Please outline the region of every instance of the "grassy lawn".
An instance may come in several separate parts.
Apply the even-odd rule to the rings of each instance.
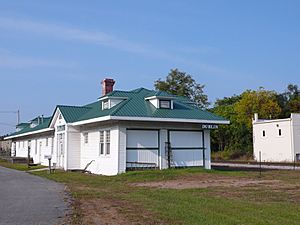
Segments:
[[[81,224],[96,224],[98,219],[104,223],[113,224],[211,224],[215,225],[222,224],[268,224],[299,224],[300,218],[300,172],[294,171],[264,171],[262,177],[258,177],[258,172],[224,171],[194,169],[176,169],[160,171],[151,171],[131,172],[113,177],[109,177],[59,171],[53,174],[48,174],[44,171],[33,173],[66,184],[75,200],[74,204],[76,213],[74,223]]]
[[[45,166],[38,165],[36,166],[30,166],[29,169],[27,164],[13,164],[9,162],[8,162],[5,160],[0,159],[0,166],[3,166],[4,167],[13,169],[23,171],[28,171],[41,168],[44,168]]]

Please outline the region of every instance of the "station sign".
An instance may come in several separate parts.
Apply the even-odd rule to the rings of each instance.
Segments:
[[[214,124],[202,124],[201,128],[202,126],[202,129],[218,129],[218,125]]]

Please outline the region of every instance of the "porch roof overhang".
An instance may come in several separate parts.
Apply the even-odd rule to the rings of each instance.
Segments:
[[[9,136],[5,137],[4,140],[7,140],[20,137],[23,137],[36,134],[43,133],[50,131],[52,131],[55,129],[51,128],[47,128],[43,129],[34,131],[21,134]]]

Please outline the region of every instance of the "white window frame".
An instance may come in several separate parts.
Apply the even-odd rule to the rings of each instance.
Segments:
[[[100,137],[99,142],[99,155],[101,156],[105,155],[105,132],[103,131],[99,131],[99,139]]]
[[[111,154],[111,130],[100,130],[99,133],[99,156],[110,156]],[[101,151],[101,147],[102,149],[104,151]]]
[[[111,139],[111,134],[110,130],[106,130],[105,133],[105,153],[106,155],[110,155],[111,153],[111,145],[110,147]]]
[[[110,107],[110,100],[108,99],[104,100],[103,99],[102,105],[103,103],[103,110],[111,108]]]
[[[164,109],[171,109],[171,100],[167,100],[161,99],[159,101],[159,108]],[[168,107],[165,107],[167,106],[163,104],[165,103],[168,103]]]

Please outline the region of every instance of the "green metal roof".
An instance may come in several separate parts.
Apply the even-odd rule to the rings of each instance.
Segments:
[[[15,126],[19,128],[24,128],[30,125],[30,123],[20,123]]]
[[[49,127],[51,119],[51,117],[44,117],[43,120],[40,120],[40,124],[32,128],[30,127],[30,123],[28,123],[28,126],[17,132],[15,132],[9,135],[9,136],[13,136],[26,133],[40,130],[44,129]]]
[[[173,98],[178,96],[173,95],[163,91],[151,91],[150,93],[145,96],[145,98],[154,96],[157,97],[168,97]]]
[[[113,91],[106,96],[119,97],[125,97],[127,98],[117,105],[109,109],[101,110],[101,101],[98,101],[91,104],[84,106],[90,108],[88,112],[78,117],[78,121],[81,121],[108,115],[112,116],[133,117],[143,117],[183,119],[213,120],[223,121],[225,119],[207,111],[202,110],[194,106],[187,103],[187,98],[170,95],[165,92],[159,92],[143,88],[139,88],[131,91]],[[155,95],[175,97],[173,100],[174,102],[174,109],[158,109],[153,106],[150,102],[144,99],[150,96],[157,96]]]
[[[79,117],[83,115],[92,109],[90,107],[72,106],[71,106],[60,105],[56,107],[59,109],[63,116],[66,122],[69,123],[73,122],[78,121]]]
[[[130,91],[114,91],[106,95],[108,97],[124,97],[124,100],[110,109],[102,109],[102,102],[101,100],[82,106],[72,106],[58,105],[55,109],[59,109],[67,123],[70,123],[80,121],[106,116],[133,117],[171,118],[172,119],[188,119],[205,120],[224,121],[225,119],[207,111],[195,107],[188,98],[184,97],[171,95],[165,92],[149,90],[144,88],[141,88]],[[165,109],[155,108],[145,97],[157,96],[172,97],[173,103],[173,109]],[[13,133],[10,136],[31,132],[49,127],[51,121],[53,117],[44,118],[43,123],[33,128],[27,127],[18,132]]]

